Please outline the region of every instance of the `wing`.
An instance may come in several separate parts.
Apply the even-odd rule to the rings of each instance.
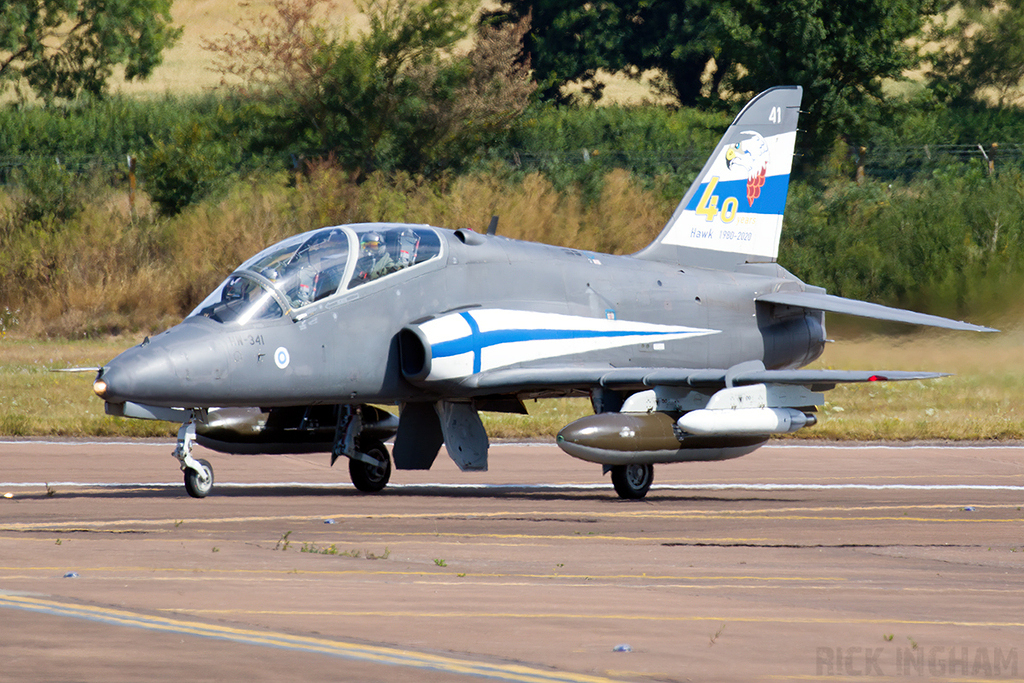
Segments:
[[[765,294],[756,297],[756,301],[807,309],[903,323],[928,326],[961,331],[996,332],[995,329],[940,317],[827,294],[807,291],[785,291]]]
[[[641,390],[656,386],[671,386],[715,388],[752,384],[781,384],[806,386],[815,391],[829,390],[838,384],[883,381],[925,380],[949,376],[945,373],[914,371],[867,371],[790,369],[780,370],[768,370],[758,361],[741,364],[729,369],[675,369],[644,367],[630,368],[613,368],[607,365],[598,365],[498,369],[467,377],[460,384],[465,388],[486,393],[526,393],[543,389],[580,390],[599,387],[622,390]]]

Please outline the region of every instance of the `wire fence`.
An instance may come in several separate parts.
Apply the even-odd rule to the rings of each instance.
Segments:
[[[903,146],[882,146],[875,148],[856,147],[851,149],[851,156],[856,160],[859,172],[871,177],[886,178],[909,177],[943,167],[974,164],[980,164],[991,173],[1004,166],[1021,167],[1024,163],[1024,143],[991,143],[951,145],[943,144]]]
[[[127,176],[130,162],[130,155],[72,154],[36,155],[0,155],[0,185],[5,185],[17,180],[16,171],[38,166],[48,165],[75,175],[81,175],[97,173]]]
[[[850,158],[857,170],[857,177],[873,177],[881,179],[910,178],[944,167],[979,165],[992,173],[1003,167],[1024,168],[1024,143],[993,143],[989,144],[937,144],[867,147],[850,146]],[[491,162],[497,161],[524,171],[552,172],[591,165],[604,169],[620,168],[639,175],[693,174],[700,170],[712,150],[695,148],[683,151],[648,152],[587,148],[573,151],[493,150],[485,157]],[[95,174],[107,175],[114,182],[128,182],[132,160],[130,155],[57,154],[45,156],[0,155],[0,186],[17,182],[19,169],[50,164],[74,175]],[[137,167],[138,179],[144,181],[146,173],[145,163],[140,162]],[[291,165],[285,158],[282,163]]]

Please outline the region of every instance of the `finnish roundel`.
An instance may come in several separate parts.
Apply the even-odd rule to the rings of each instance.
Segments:
[[[290,355],[286,347],[279,347],[274,354],[274,359],[275,363],[279,369],[286,369],[290,362]]]

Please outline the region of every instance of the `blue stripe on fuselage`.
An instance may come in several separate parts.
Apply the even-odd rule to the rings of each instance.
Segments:
[[[467,312],[462,312],[461,315],[470,327],[470,336],[462,339],[468,341],[468,345],[474,354],[473,373],[479,373],[481,369],[481,351],[484,345],[483,336],[475,319]],[[451,355],[456,355],[467,352],[468,351],[459,351]],[[462,340],[452,340],[456,342]]]
[[[608,330],[604,331],[580,329],[505,329],[482,332],[470,314],[462,312],[462,316],[470,326],[471,333],[467,336],[432,345],[431,355],[436,358],[450,357],[472,352],[474,356],[474,372],[480,372],[480,363],[479,352],[484,348],[509,343],[533,341],[559,341],[581,339],[608,338],[617,338],[633,336],[659,336],[675,334],[681,335],[694,334],[698,331],[670,330]]]

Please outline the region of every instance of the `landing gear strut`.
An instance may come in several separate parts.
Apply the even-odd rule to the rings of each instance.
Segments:
[[[653,481],[653,464],[628,464],[626,465],[617,465],[610,468],[612,482],[616,492],[622,499],[642,499],[647,493]]]
[[[387,449],[383,443],[374,439],[361,438],[360,434],[363,430],[362,407],[346,406],[340,407],[335,434],[335,439],[331,461],[332,466],[338,457],[345,456],[349,458],[349,472],[353,484],[360,492],[375,493],[384,489],[390,479],[391,471],[391,460]]]
[[[189,420],[183,423],[178,433],[177,444],[173,454],[180,464],[181,469],[184,473],[184,482],[187,493],[194,498],[205,498],[213,488],[214,482],[213,469],[209,462],[203,459],[194,459],[191,454],[192,447],[196,439],[195,416],[190,416]]]

